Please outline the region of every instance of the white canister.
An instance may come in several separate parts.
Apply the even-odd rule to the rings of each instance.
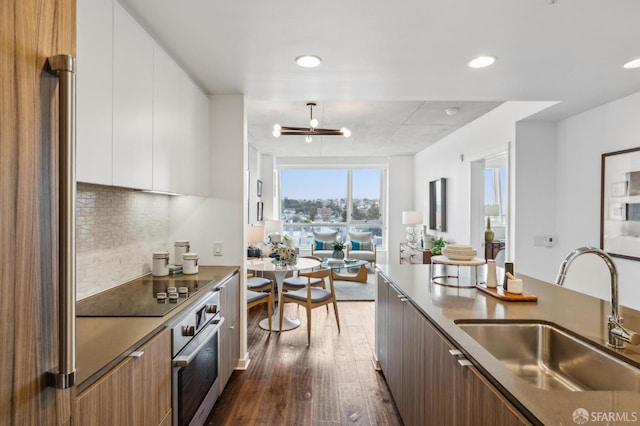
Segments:
[[[183,274],[197,274],[199,269],[198,266],[198,260],[199,258],[197,253],[186,253],[182,255],[182,260]]]
[[[190,251],[190,245],[189,241],[185,240],[181,240],[179,241],[175,241],[174,246],[174,265],[182,265],[182,261],[183,259],[182,255]]]
[[[157,276],[164,276],[169,275],[169,252],[154,252],[153,254],[152,271],[152,275]]]
[[[496,288],[497,286],[497,277],[496,264],[495,260],[491,259],[487,261],[487,273],[486,284],[487,288]]]

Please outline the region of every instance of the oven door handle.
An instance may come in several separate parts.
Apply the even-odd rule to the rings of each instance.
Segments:
[[[215,319],[204,329],[200,332],[197,338],[200,342],[196,348],[190,353],[186,355],[180,355],[176,356],[173,360],[173,367],[185,367],[189,365],[189,364],[207,344],[212,336],[219,331],[222,326],[224,322],[224,317],[218,318],[220,319]]]

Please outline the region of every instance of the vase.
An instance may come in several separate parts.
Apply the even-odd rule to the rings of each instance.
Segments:
[[[485,231],[485,242],[491,242],[493,241],[495,236],[494,232],[491,228],[490,219],[490,217],[487,217],[487,228]]]
[[[343,251],[341,250],[334,250],[332,254],[332,257],[336,259],[343,259],[345,256]]]

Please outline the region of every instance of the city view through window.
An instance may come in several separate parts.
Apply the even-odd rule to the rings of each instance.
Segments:
[[[311,245],[314,239],[312,231],[319,232],[337,230],[340,241],[345,242],[347,238],[347,231],[372,232],[375,244],[382,245],[382,228],[383,219],[381,213],[382,169],[280,169],[281,217],[285,233],[294,239],[295,244],[299,247],[304,248]]]

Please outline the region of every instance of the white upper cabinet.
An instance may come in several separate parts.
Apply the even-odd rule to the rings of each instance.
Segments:
[[[153,114],[153,41],[137,23],[118,3],[114,4],[113,93],[113,185],[141,189],[152,189]]]
[[[167,53],[162,50],[117,1],[109,0],[78,1],[77,10],[78,45],[77,180],[90,183],[204,196],[209,196],[209,99]]]
[[[76,172],[78,181],[108,185],[113,184],[112,167],[112,116],[113,110],[112,95],[113,7],[112,0],[96,0],[94,1],[77,1],[77,8],[77,146],[76,154],[77,162]]]
[[[181,115],[181,133],[178,143],[179,148],[176,155],[171,174],[174,191],[180,193],[204,196],[209,196],[209,182],[210,178],[209,171],[209,99],[185,73],[182,78]]]
[[[176,192],[175,184],[172,184],[172,163],[177,160],[178,144],[181,140],[182,134],[180,130],[181,126],[181,84],[184,74],[180,67],[158,46],[154,47],[154,72],[153,127],[153,189],[157,191]]]

